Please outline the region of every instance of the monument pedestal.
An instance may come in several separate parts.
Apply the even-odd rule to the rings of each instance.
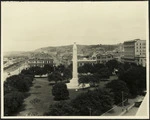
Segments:
[[[67,83],[67,88],[70,89],[78,89],[79,88],[78,85],[78,78],[72,78],[70,81],[70,83]]]
[[[77,91],[79,89],[87,88],[90,87],[90,84],[84,84],[84,88],[81,83],[79,86],[78,82],[78,78],[72,78],[70,81],[70,83],[67,83],[67,88],[70,89],[75,89]]]
[[[90,87],[90,84],[84,84],[84,87],[81,83],[79,86],[79,89],[88,88]]]

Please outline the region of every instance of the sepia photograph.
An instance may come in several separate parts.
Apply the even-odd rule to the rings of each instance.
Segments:
[[[21,118],[31,118],[35,119],[42,118],[47,119],[51,118],[70,119],[116,119],[120,118],[125,119],[149,119],[149,36],[148,1],[113,1],[94,2],[90,1],[62,2],[13,2],[3,1],[1,4],[1,117],[10,119]]]

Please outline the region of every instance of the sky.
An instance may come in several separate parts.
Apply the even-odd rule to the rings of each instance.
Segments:
[[[4,52],[9,51],[28,51],[33,50],[44,47],[53,46],[69,45],[74,43],[87,45],[94,44],[112,44],[123,43],[124,41],[136,39],[147,39],[148,21],[148,2],[139,2],[134,2],[1,2],[1,38],[3,43],[2,48]]]

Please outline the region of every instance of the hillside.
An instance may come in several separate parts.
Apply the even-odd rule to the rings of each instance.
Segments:
[[[45,57],[52,58],[54,59],[54,63],[58,64],[62,61],[62,57],[66,57],[64,58],[71,60],[72,52],[73,45],[67,45],[65,46],[47,47],[37,49],[33,51],[27,52],[13,52],[7,53],[7,56],[12,56],[16,57],[21,56],[25,56],[29,58],[36,57],[40,57],[44,58]],[[111,51],[115,50],[119,48],[120,44],[110,45],[103,45],[99,44],[97,45],[77,45],[78,53],[79,54],[87,56],[92,56],[93,53],[99,53],[97,52],[103,53],[107,51]]]
[[[77,45],[78,50],[78,54],[90,54],[91,52],[95,52],[100,50],[101,51],[112,51],[119,47],[119,46],[118,44],[114,45],[103,45],[99,44],[101,45]],[[35,52],[39,52],[50,53],[54,54],[55,52],[55,54],[68,53],[72,52],[72,49],[73,45],[70,45],[66,46],[52,47],[46,47],[35,50]]]

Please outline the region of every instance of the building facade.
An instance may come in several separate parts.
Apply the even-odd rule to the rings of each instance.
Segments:
[[[111,54],[98,54],[97,53],[96,58],[97,63],[105,64],[107,62],[113,59],[113,55]]]
[[[28,60],[28,65],[31,67],[39,66],[40,67],[44,67],[44,65],[49,64],[53,65],[53,59],[47,59],[49,58],[44,59],[40,58],[42,59],[38,58],[33,58]]]
[[[92,64],[93,65],[97,63],[97,61],[96,60],[84,58],[85,59],[80,59],[76,62],[78,62],[78,66],[82,66],[86,64]]]
[[[85,64],[93,64],[91,65],[99,63],[101,64],[104,64],[109,61],[114,59],[112,54],[93,54],[91,58],[87,58],[79,59],[78,62],[78,66],[83,66]]]
[[[134,39],[136,40],[126,41],[124,43],[124,55],[122,59],[123,62],[134,63],[138,65],[141,65],[145,67],[146,65],[146,40]]]

